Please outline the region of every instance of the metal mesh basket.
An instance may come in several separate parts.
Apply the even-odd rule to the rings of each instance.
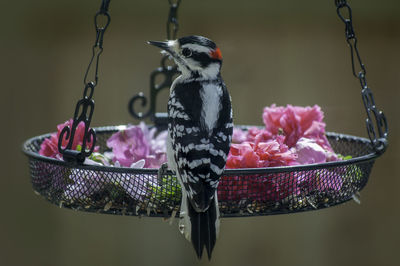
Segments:
[[[327,133],[327,137],[335,152],[345,155],[351,155],[352,159],[328,163],[297,166],[248,169],[230,169],[225,171],[218,187],[218,195],[219,205],[222,217],[229,217],[267,215],[289,213],[320,209],[336,205],[352,199],[367,183],[374,161],[380,154],[376,153],[372,147],[370,140],[364,138],[334,133]],[[33,187],[35,191],[51,202],[59,206],[84,211],[124,215],[143,215],[160,217],[168,217],[176,214],[179,209],[181,197],[181,190],[175,176],[170,172],[160,178],[157,177],[157,169],[141,169],[73,164],[39,155],[40,144],[51,135],[47,134],[29,139],[23,144],[23,151],[29,158],[30,171]],[[107,151],[106,140],[114,133],[122,127],[103,127],[96,129],[97,143],[100,147],[100,152]]]

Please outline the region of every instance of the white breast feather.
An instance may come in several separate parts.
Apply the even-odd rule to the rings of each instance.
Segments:
[[[220,86],[213,84],[205,84],[200,92],[200,95],[203,103],[202,108],[201,116],[202,122],[205,127],[210,133],[215,126],[218,119],[221,108],[221,102],[222,90]]]

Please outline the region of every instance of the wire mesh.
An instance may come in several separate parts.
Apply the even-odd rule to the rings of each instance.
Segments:
[[[375,159],[379,156],[373,149],[368,139],[335,133],[327,133],[328,140],[335,152],[344,155],[351,155],[353,159],[327,163],[297,166],[249,169],[230,169],[225,171],[218,187],[218,198],[220,210],[222,217],[235,217],[280,214],[320,209],[336,205],[348,201],[366,185]],[[28,157],[32,184],[35,191],[53,204],[63,207],[84,211],[109,214],[166,217],[177,215],[180,206],[181,194],[180,186],[172,172],[168,172],[159,178],[157,174],[157,169],[143,169],[73,164],[39,155],[40,145],[50,134],[31,138],[23,144],[23,150]],[[103,127],[96,130],[100,152],[107,151],[106,141],[119,127]]]

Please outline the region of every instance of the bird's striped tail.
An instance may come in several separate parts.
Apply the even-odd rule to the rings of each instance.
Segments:
[[[206,248],[209,260],[211,259],[211,255],[217,239],[219,232],[219,211],[217,197],[215,193],[215,196],[207,210],[203,212],[196,212],[188,200],[188,213],[190,218],[191,228],[191,241],[199,259],[201,259],[204,247]]]

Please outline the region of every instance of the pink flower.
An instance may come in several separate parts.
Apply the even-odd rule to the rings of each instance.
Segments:
[[[231,148],[228,157],[226,167],[229,168],[252,168],[269,167],[280,166],[295,165],[297,157],[295,153],[291,150],[283,143],[284,137],[282,136],[277,136],[276,138],[263,142],[254,143],[246,142],[239,144],[231,144]]]
[[[297,156],[292,149],[291,151],[286,144],[284,144],[284,136],[277,136],[276,138],[265,142],[256,142],[256,151],[258,155],[259,153],[260,158],[263,162],[263,167],[286,166],[292,165],[296,165]]]
[[[59,153],[58,148],[58,140],[57,133],[53,133],[55,134],[51,134],[50,138],[46,138],[42,143],[39,152],[40,155],[48,157],[57,159],[62,160],[62,155]]]
[[[246,130],[243,130],[239,128],[234,128],[233,133],[232,139],[232,143],[240,143],[238,144],[245,142],[255,142],[266,141],[272,138],[274,136],[264,128],[252,127],[251,127]]]
[[[295,173],[283,173],[281,174],[270,174],[265,176],[259,175],[250,176],[246,175],[242,176],[224,176],[222,177],[217,190],[219,200],[226,201],[239,201],[246,200],[263,202],[270,201],[280,201],[292,195],[300,195],[300,189],[301,181]]]
[[[112,149],[112,159],[114,163],[118,162],[121,166],[130,167],[141,159],[145,161],[144,168],[158,168],[162,163],[166,162],[166,146],[167,132],[163,130],[155,139],[156,128],[149,130],[143,122],[136,126],[131,126],[112,135],[107,141],[107,146]]]
[[[287,198],[290,196],[296,196],[300,195],[300,191],[301,179],[296,173],[282,173],[280,174],[272,174],[264,177],[264,182],[266,191],[264,200],[273,201],[279,201]]]
[[[316,190],[319,191],[330,191],[328,190],[340,191],[343,185],[346,174],[346,168],[336,168],[331,170],[325,169],[315,170],[312,172],[307,173],[309,174],[301,176],[301,185],[303,193],[310,193]]]
[[[288,105],[285,107],[278,107],[274,104],[269,107],[264,108],[263,118],[267,131],[273,135],[277,135],[281,133],[286,137],[285,142],[289,147],[293,147],[301,137],[305,137],[313,139],[325,149],[333,151],[325,135],[325,124],[323,121],[323,113],[321,109],[318,105],[311,107],[303,107]]]
[[[257,180],[261,177],[255,176],[250,176],[244,175],[246,176],[223,176],[220,181],[217,191],[218,199],[224,201],[230,201],[253,200],[261,200],[261,194],[265,192],[265,188],[263,185],[262,180]]]
[[[73,120],[71,119],[64,123],[57,126],[58,132],[51,134],[50,138],[45,139],[42,143],[39,152],[40,155],[57,159],[62,160],[62,156],[58,150],[58,142],[61,132],[66,125],[72,128]],[[78,146],[83,144],[83,138],[85,130],[85,126],[83,122],[80,122],[77,127],[75,132],[75,136],[72,145],[71,149],[76,150]],[[62,146],[65,147],[67,146],[69,141],[64,138],[62,141]],[[95,150],[96,152],[99,148],[95,146]]]
[[[233,130],[232,139],[232,143],[235,143],[239,144],[244,142],[247,141],[248,132],[243,130],[239,128],[234,127]]]
[[[113,158],[113,162],[117,162],[123,166],[129,167],[135,162],[145,158],[150,152],[149,144],[145,135],[143,131],[140,127],[136,126],[132,126],[118,132],[112,135],[107,141],[107,146],[112,149],[114,157]]]
[[[318,140],[311,139],[303,137],[298,140],[295,148],[297,156],[298,154],[297,162],[301,164],[306,164],[321,163],[340,160],[338,156],[333,152],[331,146],[328,147],[323,144],[318,143]]]
[[[226,168],[232,168],[230,169],[241,168],[256,168],[258,167],[260,158],[259,157],[254,151],[254,144],[252,145],[251,143],[245,142],[246,143],[238,144],[231,144],[230,151],[230,152],[227,159]]]
[[[149,168],[159,168],[163,163],[167,162],[167,156],[166,152],[167,141],[168,131],[164,131],[160,132],[155,138],[151,138],[150,145],[151,149],[151,153],[154,158],[153,160],[149,161],[149,156],[148,158]],[[156,131],[155,127],[154,129],[153,128],[154,132]]]
[[[76,150],[78,145],[82,145],[85,131],[85,126],[84,122],[80,122],[76,128],[75,134],[71,149],[74,150]],[[71,130],[73,123],[73,119],[70,119],[63,124],[59,124],[57,127],[58,130],[57,135],[57,140],[58,138],[65,126],[69,126]],[[62,146],[64,147],[68,145],[69,140],[66,140],[65,137],[62,141]]]
[[[70,200],[82,199],[86,199],[103,190],[104,189],[109,190],[111,186],[113,186],[118,189],[119,188],[126,193],[126,195],[135,200],[142,201],[151,193],[151,187],[157,184],[157,177],[150,175],[139,175],[124,173],[102,173],[100,172],[93,175],[88,175],[87,172],[82,170],[73,168],[69,173],[68,180],[64,188],[64,197]],[[131,167],[138,168],[143,168],[145,164],[145,160],[142,159],[132,164]],[[92,165],[96,165],[100,166],[105,164],[86,158],[85,164]],[[118,160],[114,166],[116,167],[120,167]]]
[[[317,189],[320,191],[327,191],[329,190],[340,191],[344,183],[343,178],[346,174],[345,170],[341,169],[342,170],[336,170],[338,169],[331,171],[326,169],[322,169],[316,177],[317,185]]]
[[[296,152],[298,156],[297,161],[298,163],[303,164],[308,164],[323,163],[327,161],[327,157],[329,156],[328,152],[326,151],[318,144],[314,140],[306,138],[300,138],[296,144]]]

